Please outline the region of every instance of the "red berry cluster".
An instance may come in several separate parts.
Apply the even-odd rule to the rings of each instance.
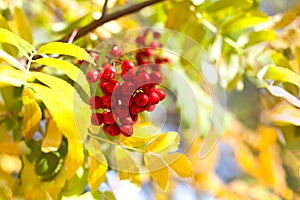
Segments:
[[[101,90],[101,95],[90,97],[89,104],[94,111],[91,117],[91,124],[98,126],[102,126],[104,132],[112,136],[117,136],[121,134],[128,137],[133,134],[133,125],[138,119],[138,113],[145,111],[153,111],[156,105],[165,98],[166,94],[163,90],[156,86],[162,83],[162,77],[159,71],[159,64],[170,61],[165,58],[158,57],[155,53],[155,47],[150,46],[153,42],[150,45],[136,52],[135,56],[138,66],[129,59],[119,59],[111,64],[103,64],[101,70],[97,69],[87,71],[86,77],[89,83],[98,83],[97,88]],[[109,54],[120,57],[123,56],[123,52],[118,46],[114,46],[111,50]],[[146,38],[139,39],[140,36],[135,40],[139,46],[139,40],[143,40],[145,46]],[[159,38],[158,33],[154,32],[153,34],[153,38]],[[122,72],[118,75],[118,68]],[[145,38],[145,32],[143,36]]]

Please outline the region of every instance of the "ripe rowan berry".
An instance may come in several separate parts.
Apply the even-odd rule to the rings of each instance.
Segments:
[[[148,103],[148,99],[149,99],[147,95],[143,93],[139,92],[141,93],[137,93],[134,98],[134,102],[136,105],[141,107],[146,105]]]
[[[102,107],[102,101],[100,96],[94,96],[90,98],[89,102],[88,102],[91,108],[94,109],[98,109]]]
[[[88,72],[87,70],[86,78],[89,83],[94,83],[98,81],[98,77],[99,73],[97,70],[89,70]]]
[[[103,122],[103,115],[100,113],[93,113],[91,116],[91,123],[96,126],[98,126],[102,124]]]

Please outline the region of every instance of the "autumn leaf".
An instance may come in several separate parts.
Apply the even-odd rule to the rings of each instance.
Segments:
[[[176,151],[178,148],[180,138],[179,137],[177,132],[168,132],[161,134],[154,139],[153,140],[147,147],[147,151],[154,152],[162,154],[164,154]]]
[[[169,184],[170,174],[169,170],[167,166],[160,156],[155,154],[149,153],[148,153],[144,155],[144,160],[150,174],[150,175],[160,188],[164,191],[166,191],[168,187]]]
[[[26,140],[30,140],[33,136],[35,132],[36,131],[37,131],[40,125],[40,121],[42,117],[42,114],[39,106],[37,102],[36,101],[34,94],[32,90],[26,87],[24,87],[22,96],[22,100],[24,107],[24,115],[22,125],[22,132],[25,139]]]
[[[176,153],[168,154],[163,156],[163,160],[175,171],[178,176],[183,178],[187,178],[191,177],[192,169],[191,164],[188,158],[183,154],[175,152]]]
[[[47,127],[44,139],[43,140],[41,147],[41,150],[46,153],[53,151],[57,151],[60,146],[62,139],[62,134],[60,130],[58,128],[54,120],[52,119],[50,119],[48,124]]]

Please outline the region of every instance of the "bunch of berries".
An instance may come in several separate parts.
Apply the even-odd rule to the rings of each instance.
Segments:
[[[104,132],[112,136],[117,136],[121,134],[127,137],[131,136],[133,133],[133,125],[138,121],[138,114],[144,111],[150,112],[154,110],[156,105],[165,98],[166,94],[165,91],[157,87],[158,85],[162,83],[162,77],[159,71],[159,64],[164,62],[169,63],[169,60],[160,58],[155,55],[155,48],[149,46],[136,52],[135,56],[138,65],[129,59],[119,59],[111,64],[103,64],[100,70],[98,69],[87,71],[86,78],[90,84],[97,83],[97,88],[101,90],[101,95],[93,96],[90,98],[89,103],[90,107],[94,110],[91,119],[91,124],[98,126],[102,126]],[[111,49],[110,54],[119,56],[123,55],[122,50],[116,46]],[[140,36],[136,40],[138,45],[138,39]],[[117,73],[120,69],[121,73]]]

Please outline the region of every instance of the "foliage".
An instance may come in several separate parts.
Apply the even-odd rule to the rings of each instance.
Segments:
[[[207,194],[222,199],[296,199],[300,197],[300,138],[299,134],[300,118],[299,107],[300,70],[299,6],[295,6],[274,16],[270,16],[263,12],[257,0],[153,1],[124,1],[67,1],[55,0],[51,1],[20,1],[21,5],[15,2],[10,4],[2,3],[0,21],[0,199],[66,199],[70,198],[85,199],[122,199],[122,194],[110,184],[109,173],[117,171],[119,180],[126,180],[142,190],[149,189],[154,193],[148,198],[167,199],[172,198],[178,186],[185,184],[200,196]],[[178,71],[190,85],[197,97],[196,103],[200,108],[194,120],[190,103],[182,105],[168,97],[161,105],[170,113],[172,119],[182,118],[183,127],[179,132],[165,131],[148,121],[145,114],[134,127],[134,135],[130,137],[121,136],[116,139],[104,136],[103,130],[90,124],[91,111],[87,102],[92,93],[90,86],[85,77],[86,69],[79,65],[99,66],[107,51],[103,47],[100,52],[93,51],[99,42],[121,32],[145,26],[162,27],[184,33],[202,46],[216,67],[220,84],[216,90],[226,89],[228,100],[228,108],[220,140],[216,129],[212,123],[211,109],[224,110],[223,99],[213,99],[203,83],[203,77],[195,73],[191,64],[185,58],[203,59],[206,55],[196,55],[180,37],[171,42],[167,35],[162,37],[162,43],[175,42],[183,54],[174,58],[170,68]],[[222,145],[231,150],[238,172],[229,179],[222,178],[218,170],[223,156]],[[168,85],[183,102],[191,102],[186,91],[173,76],[167,78]],[[220,141],[206,158],[199,159],[202,145],[209,144]],[[200,127],[195,139],[191,128],[193,123]],[[143,8],[136,14],[118,18]]]

